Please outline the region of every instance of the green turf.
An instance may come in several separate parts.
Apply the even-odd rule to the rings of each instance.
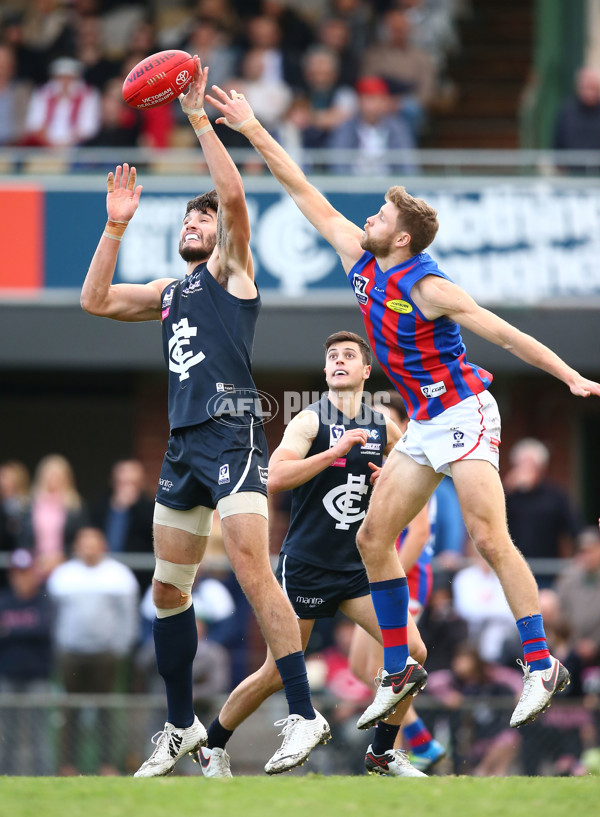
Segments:
[[[9,817],[122,817],[250,817],[331,817],[360,815],[382,817],[413,814],[419,817],[567,817],[589,817],[600,814],[600,782],[598,778],[505,778],[501,779],[434,777],[427,781],[368,777],[326,777],[308,775],[288,778],[240,777],[226,781],[213,781],[195,777],[175,777],[141,781],[130,778],[79,777],[75,778],[0,778],[0,813]]]

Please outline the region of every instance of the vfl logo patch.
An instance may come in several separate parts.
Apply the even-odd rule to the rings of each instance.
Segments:
[[[235,392],[235,384],[228,384],[220,382],[216,382],[216,391],[220,393],[227,392]]]
[[[465,436],[463,432],[459,430],[455,430],[453,433],[453,438],[455,442],[453,444],[453,448],[457,448],[464,447],[464,436]]]
[[[268,467],[265,467],[257,466],[258,471],[260,480],[263,485],[267,485],[268,477]]]
[[[413,311],[412,305],[406,301],[397,299],[389,300],[390,301],[385,302],[385,306],[391,310],[398,313],[403,314],[407,314]]]
[[[225,464],[219,467],[218,484],[221,485],[225,484],[230,483],[230,479],[229,464]]]
[[[330,425],[330,437],[329,448],[333,447],[341,438],[345,432],[345,427],[337,425]]]
[[[367,277],[355,274],[353,278],[353,285],[356,297],[359,303],[360,304],[365,305],[368,301],[368,297],[365,290],[369,280]]]

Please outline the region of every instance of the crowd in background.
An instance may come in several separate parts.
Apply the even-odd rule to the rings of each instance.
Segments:
[[[455,18],[464,6],[463,0],[330,0],[324,3],[305,3],[282,0],[173,0],[163,3],[130,3],[123,5],[105,0],[39,0],[29,3],[8,3],[0,15],[0,145],[84,146],[186,146],[195,143],[177,106],[170,105],[140,112],[124,104],[121,94],[122,81],[137,62],[162,49],[179,49],[198,54],[210,68],[210,83],[244,92],[260,120],[282,141],[307,147],[363,147],[369,154],[416,145],[430,109],[436,102],[448,53],[456,46]],[[223,140],[235,147],[237,140],[222,130]]]
[[[40,460],[31,479],[25,464],[15,461],[0,464],[0,550],[9,560],[0,591],[0,692],[37,693],[55,690],[90,695],[113,692],[161,693],[163,684],[157,673],[151,631],[154,610],[150,594],[153,502],[142,463],[130,459],[114,463],[105,495],[86,499],[79,494],[73,469],[63,456],[51,453]],[[482,774],[507,774],[527,739],[508,729],[502,711],[472,705],[465,739],[464,702],[518,695],[522,678],[514,663],[521,653],[514,621],[494,572],[470,547],[451,480],[444,479],[438,491],[433,593],[419,625],[428,649],[429,686],[425,694],[442,704],[446,714],[437,726],[449,730],[455,771]],[[538,573],[544,619],[551,649],[572,672],[568,695],[580,703],[565,714],[556,706],[543,719],[544,730],[558,729],[560,749],[544,755],[521,752],[529,774],[539,772],[541,762],[560,773],[580,773],[582,752],[598,744],[597,702],[600,691],[600,530],[581,527],[577,511],[564,491],[544,478],[550,452],[540,441],[526,438],[513,447],[504,480],[510,531],[527,559],[554,558],[559,566],[553,573]],[[251,611],[226,563],[217,519],[208,545],[209,569],[202,568],[193,593],[200,643],[194,667],[198,710],[214,708],[214,696],[226,693],[255,667],[263,652]],[[309,672],[314,689],[328,694],[334,703],[330,715],[342,732],[357,741],[351,726],[356,712],[372,692],[350,676],[347,659],[349,622],[343,618],[318,623],[309,649]],[[78,774],[77,737],[82,713],[75,708],[65,711],[58,750],[61,774]],[[107,753],[98,759],[101,774],[119,773],[109,752],[111,721],[106,715],[96,725]],[[0,758],[3,773],[17,770],[20,754],[12,751]],[[120,555],[147,554],[146,565],[127,567]],[[285,499],[276,511],[279,516],[286,514]],[[21,729],[25,752],[27,730]],[[4,717],[18,717],[4,710]]]
[[[457,22],[469,10],[469,0],[329,0],[323,3],[286,0],[172,0],[160,3],[118,3],[111,0],[11,0],[0,10],[0,146],[195,147],[195,138],[177,104],[139,111],[124,104],[121,91],[123,80],[137,62],[162,49],[179,49],[199,54],[210,69],[209,83],[244,92],[259,119],[292,154],[300,148],[360,148],[364,163],[338,162],[333,169],[339,173],[405,170],[409,165],[379,165],[386,150],[417,147],[431,115],[452,93],[445,66],[460,45]],[[573,97],[566,102],[556,121],[555,147],[596,149],[600,143],[600,79],[592,68],[578,72]],[[248,147],[242,136],[218,125],[219,135],[228,147]],[[246,167],[246,172],[258,171],[260,163]],[[208,107],[209,117],[216,118],[217,112]]]

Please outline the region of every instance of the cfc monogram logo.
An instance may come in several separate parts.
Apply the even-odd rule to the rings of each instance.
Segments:
[[[368,487],[365,483],[365,475],[356,476],[349,473],[347,483],[331,489],[322,500],[325,508],[332,518],[337,519],[336,529],[343,530],[348,530],[351,524],[361,521],[364,517],[366,512],[361,506],[361,497],[368,492]]]
[[[205,354],[199,351],[196,355],[189,349],[184,348],[190,345],[190,338],[197,335],[197,327],[190,327],[187,318],[182,318],[181,322],[173,324],[173,336],[169,341],[169,369],[178,374],[181,382],[189,378],[189,369],[205,359]]]

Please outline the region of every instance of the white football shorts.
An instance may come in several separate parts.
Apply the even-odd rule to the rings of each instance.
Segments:
[[[431,419],[418,421],[411,419],[408,424],[407,430],[394,449],[407,455],[419,464],[431,467],[437,472],[450,476],[450,464],[457,461],[469,459],[489,461],[497,470],[499,466],[499,448],[501,437],[501,425],[498,407],[494,398],[487,390],[467,398]]]

